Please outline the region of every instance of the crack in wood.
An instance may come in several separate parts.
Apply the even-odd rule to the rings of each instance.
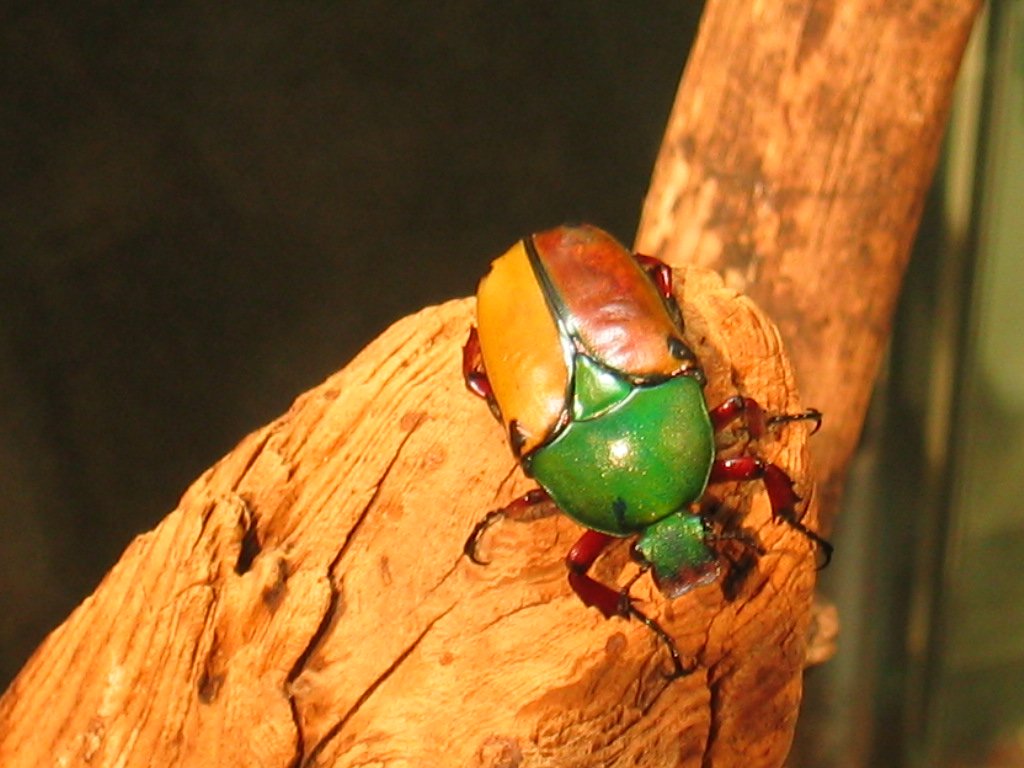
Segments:
[[[235,481],[231,485],[229,490],[235,494],[239,499],[243,498],[239,491],[240,486],[248,479],[248,474],[258,460],[267,446],[271,438],[276,433],[275,426],[282,420],[280,419],[259,434],[257,443],[253,448],[252,452],[237,473]]]
[[[383,486],[396,464],[407,442],[424,420],[419,418],[402,438],[376,484],[373,492],[346,536],[341,546],[327,567],[327,577],[330,593],[328,605],[317,628],[313,633],[308,644],[299,656],[286,677],[286,688],[290,690],[291,686],[304,670],[310,659],[322,642],[336,618],[340,615],[339,607],[342,603],[342,590],[336,585],[335,574],[338,566],[381,495]],[[296,753],[291,765],[296,766],[306,765],[320,748],[314,748],[314,753],[306,756],[305,736],[295,695],[288,692],[288,701],[297,736]]]
[[[312,749],[307,757],[296,765],[304,766],[312,764],[332,740],[338,736],[345,726],[351,719],[371,697],[404,662],[416,649],[437,623],[451,612],[455,606],[451,605],[430,621],[410,644],[367,688],[358,698],[345,715],[326,732],[324,736]]]
[[[720,724],[718,715],[721,705],[720,682],[716,677],[717,663],[707,667],[706,681],[709,694],[708,707],[708,726],[704,743],[701,749],[701,768],[713,768],[712,749],[718,735]]]
[[[262,552],[262,544],[259,537],[258,522],[255,508],[243,497],[239,496],[241,507],[239,518],[239,523],[243,529],[238,555],[233,569],[237,575],[242,575],[248,572],[251,568],[255,559]]]

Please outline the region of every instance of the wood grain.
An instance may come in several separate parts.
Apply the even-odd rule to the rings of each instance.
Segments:
[[[395,325],[341,372],[300,398],[284,417],[251,436],[197,481],[157,530],[138,538],[96,592],[44,643],[0,703],[0,764],[31,765],[41,753],[64,765],[637,765],[697,765],[710,756],[719,764],[781,762],[794,724],[815,560],[805,538],[773,522],[759,482],[721,496],[768,551],[741,580],[734,573],[729,600],[719,583],[667,603],[643,579],[634,590],[699,667],[690,677],[667,683],[667,653],[642,625],[603,618],[570,593],[561,558],[580,530],[564,517],[495,526],[482,543],[491,566],[475,566],[462,555],[462,545],[478,518],[529,488],[485,405],[463,389],[459,352],[473,315],[468,299],[426,310]],[[782,411],[799,407],[774,327],[749,303],[702,269],[679,273],[689,337],[708,369],[712,402],[739,391]],[[764,454],[787,468],[806,492],[805,425],[792,425],[762,445]],[[633,568],[623,546],[598,563],[602,578],[623,581]]]

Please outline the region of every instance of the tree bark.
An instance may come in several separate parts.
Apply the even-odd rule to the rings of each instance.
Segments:
[[[473,766],[782,765],[795,727],[814,580],[814,550],[794,529],[774,523],[760,483],[725,488],[719,500],[758,541],[765,554],[728,571],[719,583],[667,602],[642,578],[632,591],[697,666],[690,676],[669,683],[666,651],[642,624],[604,619],[578,602],[566,584],[562,557],[580,530],[564,517],[495,525],[482,543],[491,565],[478,567],[461,554],[464,540],[483,514],[529,489],[487,408],[463,390],[458,353],[472,319],[471,299],[427,309],[396,324],[339,373],[298,399],[286,415],[252,435],[196,481],[161,526],[137,539],[95,592],[45,641],[0,701],[0,762],[4,765],[468,765]],[[955,70],[975,6],[934,0],[885,4],[847,2],[712,2],[680,91],[637,242],[674,262],[716,260],[762,298],[783,297],[780,319],[805,367],[805,387],[829,413],[822,463],[834,474],[859,420],[932,166]],[[691,266],[675,273],[689,338],[709,373],[708,398],[713,404],[738,391],[779,412],[801,407],[774,325],[709,271]],[[750,446],[788,470],[808,503],[803,521],[815,527],[815,499],[808,470],[806,425],[794,424]],[[633,572],[625,545],[600,560],[595,573],[605,581],[624,583]],[[840,370],[860,385],[823,391],[817,376],[838,382]],[[725,437],[733,451],[749,447],[739,430]],[[797,268],[817,252],[829,257],[814,269]]]
[[[713,2],[708,8],[675,103],[644,207],[636,247],[672,264],[695,263],[719,271],[729,285],[751,297],[777,323],[795,369],[804,401],[827,413],[813,450],[824,519],[829,522],[836,513],[847,466],[859,437],[877,370],[888,339],[897,297],[940,148],[958,67],[981,0],[844,0],[840,2],[741,2]]]

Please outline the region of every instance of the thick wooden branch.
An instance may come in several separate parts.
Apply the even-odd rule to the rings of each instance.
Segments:
[[[667,604],[644,579],[633,590],[700,667],[686,679],[668,682],[669,657],[653,635],[636,622],[608,621],[579,602],[567,587],[562,557],[580,530],[563,517],[494,526],[483,543],[491,566],[477,567],[461,554],[464,541],[481,515],[529,488],[486,407],[463,388],[459,351],[471,320],[471,300],[428,309],[395,325],[339,374],[305,395],[279,420],[249,437],[194,484],[160,527],[136,540],[97,591],[42,646],[0,703],[0,763],[32,765],[44,753],[59,764],[138,765],[560,765],[695,764],[706,754],[758,764],[780,764],[794,723],[816,558],[807,540],[788,527],[772,523],[765,493],[754,483],[721,498],[768,552],[749,568],[732,570],[723,583]],[[690,340],[706,366],[712,402],[741,390],[776,411],[797,409],[793,382],[773,327],[749,302],[724,288],[716,275],[695,268],[677,275]],[[761,446],[764,456],[788,468],[806,494],[806,424],[797,424]],[[623,545],[598,564],[601,578],[623,581],[633,568]]]
[[[803,399],[827,412],[813,449],[825,520],[835,514],[847,465],[858,440],[878,367],[888,339],[896,300],[939,151],[957,70],[981,0],[853,0],[796,3],[716,0],[709,5],[674,106],[645,204],[637,248],[674,264],[697,263],[723,273],[729,285],[752,297],[779,326],[797,374]]]
[[[344,370],[299,399],[284,417],[249,437],[195,483],[160,527],[136,540],[98,589],[48,638],[0,701],[0,765],[456,765],[461,766],[782,765],[795,725],[814,578],[814,555],[803,536],[771,520],[766,497],[756,483],[730,490],[721,500],[759,540],[766,554],[730,571],[722,581],[669,603],[643,578],[633,589],[698,666],[691,676],[668,683],[665,650],[642,625],[601,618],[570,594],[561,558],[579,530],[565,518],[497,525],[483,542],[491,566],[474,566],[461,554],[464,540],[482,514],[528,489],[487,409],[463,390],[458,351],[471,321],[471,300],[425,310],[396,324]],[[765,299],[782,296],[781,319],[805,367],[803,386],[829,414],[824,462],[832,473],[855,433],[893,299],[891,291],[912,236],[973,7],[970,3],[754,2],[712,2],[672,120],[639,237],[640,247],[682,261],[716,261]],[[797,409],[796,384],[772,324],[713,275],[695,267],[676,272],[689,338],[708,370],[711,402],[741,391],[777,410]],[[813,499],[804,425],[792,425],[755,447],[791,472],[804,496]],[[599,577],[623,583],[632,572],[625,546],[600,561]],[[816,273],[796,267],[817,252],[828,256]],[[839,369],[858,380],[858,387],[840,388]],[[885,272],[884,290],[871,281],[876,270]],[[816,524],[812,500],[804,521]]]

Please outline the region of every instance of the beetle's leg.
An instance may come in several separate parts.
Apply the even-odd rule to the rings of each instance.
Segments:
[[[717,406],[708,411],[715,431],[720,431],[741,416],[745,416],[748,427],[752,435],[757,436],[765,431],[766,423],[763,409],[755,400],[738,395],[733,395]]]
[[[587,572],[603,551],[616,537],[593,530],[587,530],[573,546],[566,557],[569,584],[585,606],[597,608],[607,619],[616,616],[628,619],[633,617],[645,624],[666,646],[672,659],[673,669],[670,679],[684,676],[691,671],[684,667],[679,652],[670,636],[660,625],[637,608],[629,595],[629,590],[636,578],[630,581],[623,589],[618,591],[592,578]]]
[[[467,341],[463,347],[462,371],[467,389],[477,396],[490,402],[493,398],[493,392],[489,381],[483,367],[478,331],[475,326],[471,326]]]
[[[802,412],[791,414],[773,414],[767,418],[767,424],[768,428],[787,423],[799,421],[811,421],[815,423],[809,434],[814,435],[821,427],[823,415],[817,408],[808,408]]]
[[[742,415],[753,438],[759,438],[769,429],[778,425],[798,421],[813,421],[814,425],[811,434],[817,432],[820,427],[822,419],[821,411],[812,408],[796,414],[766,414],[761,405],[752,398],[734,395],[709,411],[715,431],[720,431]]]
[[[777,520],[782,520],[800,532],[820,548],[824,556],[824,561],[820,567],[825,568],[832,558],[833,546],[827,540],[803,524],[797,517],[796,508],[801,499],[795,492],[792,479],[779,467],[756,456],[741,456],[736,458],[719,459],[713,463],[709,479],[710,483],[759,479],[763,481],[769,497],[773,518]]]
[[[637,262],[650,276],[662,297],[668,300],[673,300],[674,296],[672,288],[672,272],[670,267],[661,260],[651,256],[637,253],[633,255]]]
[[[490,511],[484,518],[477,523],[464,545],[464,553],[469,557],[471,561],[479,565],[487,565],[489,561],[481,560],[477,552],[480,539],[490,526],[502,519],[509,519],[522,522],[533,520],[554,513],[557,509],[543,510],[538,513],[538,506],[551,499],[548,493],[540,488],[536,488],[517,498],[504,507]]]

